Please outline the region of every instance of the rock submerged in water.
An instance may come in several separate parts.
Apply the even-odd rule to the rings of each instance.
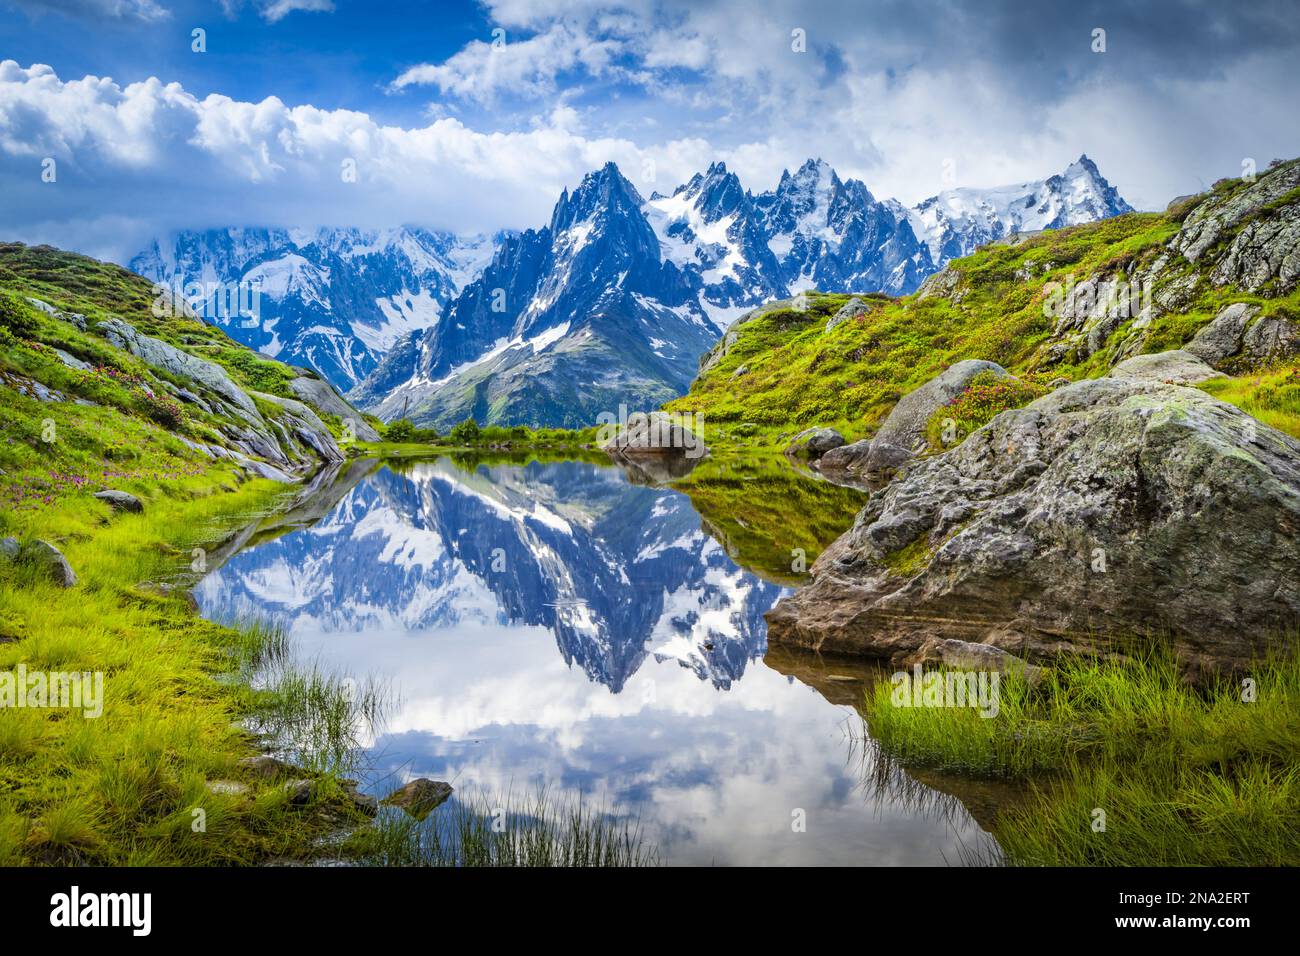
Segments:
[[[805,458],[809,460],[817,460],[826,453],[845,444],[843,436],[836,429],[823,427],[811,427],[797,434],[785,450],[787,456]]]
[[[986,643],[1031,660],[1104,649],[1150,634],[1168,640],[1189,672],[1235,670],[1284,641],[1300,620],[1300,442],[1199,391],[1158,381],[1119,377],[1077,382],[997,417],[954,449],[910,465],[907,473],[867,503],[854,525],[814,563],[814,581],[768,613],[770,641],[902,662],[933,638]]]
[[[391,806],[399,807],[417,820],[422,820],[431,812],[447,800],[453,792],[453,788],[446,782],[431,780],[427,778],[417,778],[387,796],[381,803]]]

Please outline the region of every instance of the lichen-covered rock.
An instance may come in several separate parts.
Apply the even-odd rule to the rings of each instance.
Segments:
[[[1300,442],[1193,388],[1122,377],[1081,381],[1054,391],[1023,408],[1004,412],[951,451],[916,462],[860,512],[853,528],[828,548],[813,566],[814,581],[768,613],[770,641],[902,662],[933,638],[989,643],[1031,661],[1063,653],[1104,650],[1150,634],[1169,642],[1190,672],[1233,669],[1286,642],[1300,619]]]
[[[1250,320],[1260,312],[1259,307],[1246,303],[1234,303],[1221,310],[1212,321],[1202,327],[1185,347],[1185,351],[1216,367],[1226,359],[1240,352],[1242,337]]]
[[[1300,164],[1292,163],[1261,176],[1255,182],[1244,186],[1224,199],[1209,198],[1198,205],[1185,219],[1178,234],[1168,245],[1193,263],[1213,247],[1223,235],[1236,225],[1257,213],[1300,185]],[[1298,246],[1292,242],[1290,249],[1292,260]],[[1238,242],[1248,229],[1237,235]],[[1289,258],[1285,254],[1278,260]]]
[[[1183,350],[1172,350],[1166,352],[1138,355],[1118,363],[1107,374],[1107,378],[1125,378],[1146,381],[1179,384],[1195,384],[1217,376],[1220,374],[1195,355]]]
[[[1257,366],[1266,364],[1274,360],[1294,355],[1300,348],[1300,328],[1286,319],[1275,317],[1262,317],[1247,328],[1242,340],[1242,361],[1249,366]]]
[[[1184,350],[1197,356],[1216,368],[1232,366],[1256,367],[1300,351],[1300,331],[1287,319],[1273,316],[1258,318],[1261,307],[1246,303],[1234,303],[1221,310],[1212,321],[1201,328]]]

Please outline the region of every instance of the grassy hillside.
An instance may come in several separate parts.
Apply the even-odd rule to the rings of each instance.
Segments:
[[[1230,179],[1162,214],[1135,213],[1096,223],[991,244],[951,264],[915,294],[895,300],[881,295],[864,296],[868,311],[827,331],[827,321],[850,297],[836,294],[809,293],[803,310],[788,303],[733,326],[734,339],[716,364],[694,382],[688,394],[665,405],[669,411],[702,413],[710,426],[710,445],[777,445],[778,437],[816,424],[838,427],[849,440],[871,435],[899,398],[958,360],[979,358],[996,362],[1035,385],[1100,375],[1122,358],[1181,347],[1228,303],[1243,302],[1260,307],[1259,319],[1279,318],[1300,324],[1300,287],[1274,276],[1249,292],[1233,272],[1252,236],[1268,236],[1300,215],[1300,160],[1270,168],[1253,183]],[[1293,357],[1264,368],[1227,367],[1238,378],[1212,384],[1210,390],[1259,414],[1264,421],[1300,435],[1300,391]],[[1149,314],[1086,320],[1081,328],[1061,328],[1058,306],[1064,291],[1088,281],[1121,282],[1148,294]],[[1193,261],[1168,246],[1185,246],[1192,226],[1216,217],[1224,220],[1216,239]],[[1294,235],[1283,230],[1264,259],[1283,260],[1294,255]]]
[[[314,467],[283,408],[264,396],[288,396],[287,383],[303,372],[260,357],[193,317],[154,315],[150,283],[120,268],[52,249],[3,243],[0,259],[0,537],[49,542],[65,555],[79,580],[62,588],[25,557],[0,559],[0,672],[96,672],[103,675],[103,714],[96,718],[62,708],[0,708],[0,863],[176,864],[250,862],[273,856],[300,855],[325,825],[294,807],[275,781],[249,780],[237,761],[256,752],[253,740],[233,723],[249,713],[285,706],[277,687],[253,694],[246,684],[249,668],[280,636],[257,627],[227,628],[200,619],[184,594],[197,560],[234,529],[277,507],[287,486],[255,476],[254,459],[230,457],[238,448],[235,435],[260,420],[289,469]],[[116,347],[95,328],[113,318],[225,369],[258,413],[237,415],[230,399]],[[92,495],[105,487],[128,492],[144,503],[142,513],[118,512]],[[340,794],[326,785],[317,794],[324,804]],[[186,391],[201,403],[180,398],[174,389]]]

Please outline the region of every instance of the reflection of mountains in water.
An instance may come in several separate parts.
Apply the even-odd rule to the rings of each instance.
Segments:
[[[563,658],[617,694],[649,655],[678,662],[725,690],[766,647],[763,613],[776,603],[783,590],[737,567],[705,532],[686,495],[667,489],[631,485],[618,469],[573,462],[481,466],[472,473],[443,460],[405,466],[400,474],[385,468],[366,478],[317,523],[244,551],[204,579],[196,593],[206,615],[222,618],[256,615],[280,618],[295,627],[347,633],[376,628],[414,631],[476,623],[542,626],[554,633]]]

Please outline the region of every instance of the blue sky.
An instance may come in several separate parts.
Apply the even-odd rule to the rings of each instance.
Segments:
[[[1241,171],[1242,163],[1300,154],[1300,126],[1294,119],[1300,25],[1294,1],[1232,5],[1199,0],[1155,0],[1147,4],[933,0],[845,3],[826,0],[568,0],[495,0],[431,3],[330,0],[0,0],[0,234],[123,259],[160,232],[225,225],[391,225],[406,222],[470,233],[544,223],[559,191],[610,159],[643,191],[669,191],[714,160],[724,160],[755,192],[772,187],[783,170],[819,155],[878,195],[913,203],[945,188],[944,170],[956,169],[956,185],[988,186],[1049,176],[1086,151],[1132,204],[1147,209]],[[206,29],[206,53],[191,51],[193,29]],[[340,170],[350,162],[357,176],[345,182]],[[52,160],[55,182],[41,177]]]
[[[419,99],[388,96],[384,91],[401,65],[444,59],[484,33],[484,10],[474,2],[401,0],[365,2],[334,0],[329,11],[294,10],[270,21],[264,5],[160,0],[156,4],[167,16],[108,15],[109,4],[0,2],[0,9],[14,12],[0,23],[0,52],[24,65],[46,62],[62,77],[109,76],[124,84],[155,77],[178,82],[198,97],[213,93],[253,102],[275,95],[288,104],[369,111],[383,122],[412,123],[419,121],[424,104]],[[198,26],[207,30],[208,55],[199,57],[191,51],[191,31]]]

